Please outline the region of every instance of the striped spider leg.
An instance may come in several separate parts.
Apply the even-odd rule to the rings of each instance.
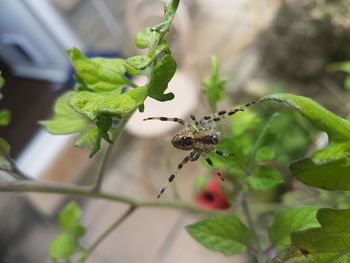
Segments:
[[[251,101],[253,102],[248,103],[243,106],[239,108],[227,110],[223,110],[210,115],[205,116],[201,119],[208,122],[212,122],[213,121],[215,122],[232,115],[240,111],[245,111],[245,108],[249,107],[257,103],[256,101]]]

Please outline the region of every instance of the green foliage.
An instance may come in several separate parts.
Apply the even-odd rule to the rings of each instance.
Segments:
[[[73,66],[75,70],[78,77],[79,82],[88,90],[96,92],[112,92],[115,94],[120,94],[123,87],[131,85],[134,86],[124,75],[126,71],[124,65],[125,61],[121,59],[93,58],[88,58],[81,52],[77,48],[73,48],[69,50],[68,49],[67,53],[71,60]]]
[[[330,71],[342,71],[348,74],[350,74],[350,61],[346,61],[344,62],[338,62],[330,64],[327,68]],[[346,89],[350,90],[350,77],[349,75],[345,78],[344,83],[344,85]]]
[[[10,121],[11,115],[10,111],[6,109],[2,109],[1,111],[0,109],[0,126],[6,126],[8,125]]]
[[[81,253],[83,254],[87,252],[81,248],[79,244],[79,238],[85,234],[85,227],[80,223],[81,217],[81,210],[75,202],[71,202],[63,208],[59,214],[59,226],[62,232],[53,238],[49,245],[49,252],[52,259],[67,259],[71,258],[74,254]]]
[[[224,86],[227,81],[228,81],[228,77],[219,75],[219,64],[216,56],[211,56],[211,76],[202,80],[202,85],[208,88],[202,91],[207,96],[209,104],[212,110],[215,111],[217,110],[217,103],[224,98]]]
[[[173,1],[169,1],[164,7],[164,21],[159,24],[151,29],[153,31],[155,31],[159,33],[164,33],[168,31],[170,27],[174,17],[179,4],[180,0],[171,0]]]
[[[204,246],[212,250],[220,252],[227,256],[236,254],[244,252],[251,239],[251,232],[240,220],[237,216],[233,215],[229,215],[227,216],[214,216],[212,217],[187,226],[186,229],[192,237]]]
[[[159,101],[165,101],[174,99],[174,94],[170,93],[164,94],[164,92],[167,88],[169,83],[176,71],[176,63],[174,59],[171,55],[167,54],[157,63],[152,72],[150,80],[148,84],[148,96],[149,96]]]
[[[319,263],[336,263],[349,262],[350,258],[349,242],[350,242],[349,228],[350,224],[350,210],[337,210],[325,208],[318,210],[317,219],[321,226],[321,227],[292,232],[291,239],[291,245],[279,254],[278,257],[273,260],[274,263],[312,263],[316,262]]]
[[[136,46],[141,49],[147,48],[151,48],[157,40],[158,32],[154,31],[153,32],[151,28],[145,28],[139,32],[134,41]]]
[[[276,94],[274,95],[266,96],[261,100],[274,100],[285,103],[297,110],[317,128],[327,133],[330,140],[328,147],[314,153],[310,158],[306,158],[293,162],[290,166],[290,170],[297,179],[308,185],[330,190],[350,190],[350,180],[348,176],[350,173],[350,122],[337,116],[324,108],[312,100],[307,98],[290,94]]]
[[[1,75],[1,70],[0,72],[0,88],[2,88],[2,86],[3,86],[5,82]]]
[[[80,131],[84,129],[88,126],[89,122],[88,118],[81,114],[75,111],[69,104],[71,97],[76,93],[72,91],[64,94],[56,100],[54,107],[54,112],[53,116],[51,120],[41,121],[40,124],[45,125],[48,131],[53,134],[67,134],[76,132]]]
[[[0,138],[0,170],[8,171],[12,171],[13,170],[13,166],[10,160],[9,155],[10,150],[10,146],[4,139]]]
[[[120,118],[121,115],[132,111],[142,104],[147,94],[147,89],[141,86],[130,90],[117,96],[107,93],[95,93],[87,91],[83,91],[74,93],[71,98],[70,102],[72,106],[76,111],[81,113],[87,116],[91,120],[95,120],[101,115],[109,116],[113,118]]]
[[[253,175],[248,177],[247,181],[250,187],[255,190],[267,190],[272,188],[282,183],[283,179],[279,173],[274,169],[266,166],[261,165],[256,167],[253,173]]]
[[[90,158],[100,149],[102,139],[111,144],[118,134],[110,136],[113,128],[113,120],[119,120],[123,122],[125,118],[129,118],[132,112],[138,108],[142,112],[144,108],[143,101],[149,96],[160,101],[172,100],[175,94],[169,93],[164,93],[176,70],[176,63],[171,54],[168,43],[163,39],[165,34],[169,29],[179,3],[179,0],[172,0],[165,7],[164,20],[158,25],[152,28],[148,28],[140,31],[135,39],[135,45],[140,48],[149,48],[148,52],[143,55],[131,57],[127,59],[87,58],[82,52],[75,48],[68,50],[67,54],[70,58],[76,73],[75,78],[77,82],[75,90],[67,93],[58,98],[55,104],[53,119],[40,122],[52,133],[57,134],[80,133],[75,142],[75,146],[91,148]],[[144,86],[138,86],[126,77],[126,73],[133,75],[145,74],[148,78],[148,83]],[[132,88],[127,91],[123,93],[124,88]]]
[[[62,230],[70,233],[76,238],[78,238],[85,234],[85,228],[81,225],[80,221],[81,217],[81,211],[78,205],[74,202],[71,202],[67,205],[66,205],[59,215],[59,225],[61,229]]]
[[[64,233],[60,233],[62,234],[57,235],[51,242],[49,246],[49,252],[51,256],[52,259],[63,259],[71,257],[76,251],[77,247],[76,241],[74,237],[70,234]]]
[[[321,207],[315,206],[299,206],[297,207],[286,208],[277,213],[271,226],[268,230],[269,239],[276,247],[279,250],[285,247],[291,243],[290,234],[293,231],[302,230],[313,227],[317,227],[320,225],[316,219],[316,212]]]

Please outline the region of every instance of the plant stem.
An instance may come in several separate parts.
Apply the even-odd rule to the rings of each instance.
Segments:
[[[85,252],[80,259],[81,260],[85,261],[99,245],[112,231],[116,228],[130,215],[134,212],[137,207],[132,205],[122,214],[123,215],[116,220],[111,226],[104,231],[92,245],[89,249],[88,247],[86,254]]]
[[[245,196],[242,196],[241,202],[242,204],[242,209],[247,221],[247,223],[252,232],[254,243],[255,243],[256,251],[254,251],[254,253],[256,257],[258,263],[262,263],[265,262],[264,259],[265,257],[262,251],[258,234],[256,230],[255,225],[252,218]]]
[[[122,118],[120,122],[114,131],[112,135],[113,144],[109,144],[103,156],[101,164],[98,175],[97,176],[96,182],[93,188],[94,193],[95,192],[99,192],[101,188],[103,180],[107,167],[108,163],[113,147],[118,139],[124,128],[134,111],[133,111]]]
[[[62,194],[86,197],[90,198],[99,199],[103,199],[118,202],[125,203],[137,207],[149,207],[170,208],[181,209],[186,210],[192,212],[206,214],[211,214],[220,213],[220,212],[202,208],[182,201],[161,201],[157,200],[153,201],[146,201],[134,199],[126,197],[120,195],[110,194],[102,191],[96,192],[89,186],[79,186],[45,182],[35,181],[12,181],[10,182],[6,182],[0,183],[0,192],[37,192],[41,193]]]

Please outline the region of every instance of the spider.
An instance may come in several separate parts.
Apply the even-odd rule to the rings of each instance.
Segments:
[[[224,153],[216,149],[216,147],[220,142],[220,133],[216,130],[215,122],[232,115],[240,111],[244,111],[244,107],[249,107],[257,102],[253,101],[239,108],[228,110],[223,110],[213,114],[205,116],[198,121],[194,115],[190,116],[194,124],[194,125],[180,118],[156,117],[150,117],[143,119],[144,121],[149,120],[172,121],[184,125],[187,129],[174,136],[172,140],[172,145],[176,148],[187,151],[192,151],[189,155],[185,157],[174,172],[168,179],[167,185],[162,188],[157,197],[158,199],[162,195],[170,183],[172,182],[179,171],[184,165],[190,161],[192,162],[198,160],[202,156],[211,167],[213,167],[213,163],[206,154],[212,152],[222,156],[232,156],[235,154]],[[216,172],[220,179],[224,181],[223,177],[217,170]]]

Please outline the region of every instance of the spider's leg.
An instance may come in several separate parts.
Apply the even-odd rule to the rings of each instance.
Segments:
[[[203,156],[204,158],[211,167],[215,169],[214,170],[221,180],[224,181],[224,177],[222,175],[213,165],[213,163],[206,154],[203,154]]]
[[[143,121],[152,120],[169,121],[176,122],[187,127],[188,128],[195,130],[196,130],[190,123],[180,118],[176,118],[176,117],[174,118],[162,117],[150,117],[143,119]]]
[[[245,109],[246,108],[252,105],[256,104],[256,101],[251,101],[253,102],[248,103],[243,106],[239,108],[227,110],[223,110],[210,115],[204,116],[203,119],[204,120],[208,122],[214,121],[219,121],[224,118],[228,116],[230,116],[240,111],[244,111]]]
[[[157,197],[158,199],[162,195],[170,183],[172,182],[179,171],[188,161],[192,160],[195,155],[196,155],[197,151],[195,150],[191,152],[190,155],[186,156],[183,160],[178,166],[177,168],[172,175],[168,178],[168,182],[161,190]]]
[[[219,155],[222,156],[233,156],[236,154],[224,153],[220,151],[215,149],[214,152]]]
[[[187,124],[187,122],[179,118],[175,118],[161,117],[150,117],[143,119],[144,121],[149,120],[153,120],[168,121],[176,122],[180,124],[185,125]]]

